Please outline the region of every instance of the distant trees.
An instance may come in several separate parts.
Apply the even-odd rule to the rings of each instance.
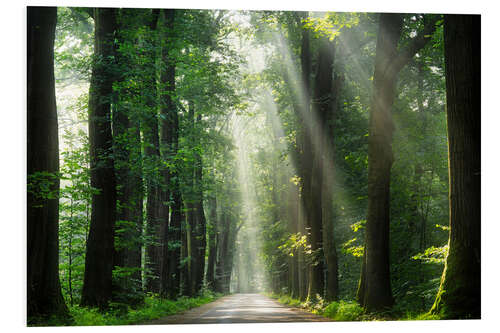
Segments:
[[[69,314],[61,292],[58,255],[59,241],[58,223],[59,219],[59,155],[58,122],[55,93],[54,64],[54,42],[57,17],[57,9],[53,7],[27,7],[28,56],[27,79],[28,84],[27,91],[27,172],[28,176],[27,209],[27,307],[28,324],[38,317],[47,317],[54,315],[64,317]]]
[[[481,171],[481,134],[480,130],[481,92],[480,60],[481,56],[481,20],[479,15],[445,15],[444,24],[444,43],[446,70],[446,88],[447,100],[446,107],[448,130],[450,193],[449,198],[450,212],[449,251],[437,296],[431,311],[443,318],[454,319],[481,318],[481,246],[480,242],[481,226],[481,207],[480,203],[481,193],[480,179]]]

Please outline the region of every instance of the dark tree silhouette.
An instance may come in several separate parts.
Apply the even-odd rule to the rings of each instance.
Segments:
[[[40,316],[58,315],[62,317],[66,316],[68,312],[62,296],[59,275],[59,235],[58,231],[59,209],[59,165],[58,124],[55,94],[54,65],[54,43],[57,12],[56,7],[28,7],[27,14],[28,31],[27,104],[27,165],[28,181],[27,210],[27,310],[28,322]],[[49,193],[41,193],[40,189],[46,181],[49,185]]]
[[[450,319],[480,318],[481,304],[481,268],[480,264],[481,250],[480,238],[481,228],[480,182],[481,160],[481,135],[480,131],[481,91],[480,61],[481,57],[481,20],[479,15],[445,15],[444,27],[447,122],[448,126],[449,168],[450,196],[449,194],[450,216],[449,251],[439,290],[431,312],[440,314],[440,317]]]
[[[106,307],[112,296],[112,280],[114,245],[114,232],[116,216],[116,185],[113,154],[112,153],[113,145],[111,125],[111,105],[115,48],[114,42],[116,27],[116,9],[110,8],[98,8],[94,9],[95,30],[94,59],[89,94],[89,135],[90,153],[91,187],[100,190],[92,195],[92,205],[90,226],[86,249],[85,270],[81,304],[85,306],[97,306],[101,308]]]
[[[365,247],[360,281],[357,296],[358,300],[363,307],[370,311],[377,310],[392,306],[394,300],[392,294],[390,281],[389,238],[390,215],[390,178],[393,161],[392,140],[394,129],[391,113],[395,95],[398,73],[426,43],[434,31],[438,16],[431,17],[425,24],[424,28],[417,36],[412,39],[404,49],[398,50],[398,43],[401,36],[403,21],[403,14],[380,14],[379,31],[377,40],[372,99],[370,109],[370,116],[368,150],[368,206],[365,239]]]

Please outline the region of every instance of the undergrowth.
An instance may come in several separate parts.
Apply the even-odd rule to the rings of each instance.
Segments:
[[[54,317],[30,326],[92,326],[115,325],[126,325],[139,324],[143,322],[175,314],[214,301],[222,295],[206,291],[201,297],[192,298],[182,297],[176,300],[163,299],[155,295],[146,297],[143,305],[136,308],[135,309],[123,304],[118,306],[111,304],[110,309],[106,311],[99,311],[99,309],[82,307],[77,305],[69,307],[70,314],[72,318],[71,322],[61,320]]]
[[[367,313],[356,301],[346,301],[342,300],[328,303],[318,296],[315,301],[302,301],[293,298],[288,295],[280,295],[267,293],[266,296],[276,299],[280,303],[291,306],[301,308],[312,313],[316,314],[338,321],[375,321],[398,320],[440,320],[439,316],[430,314],[426,312],[422,313],[409,312],[405,312],[397,306],[393,307],[391,310],[372,313]]]

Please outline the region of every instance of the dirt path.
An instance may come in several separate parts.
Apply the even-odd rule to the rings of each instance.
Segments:
[[[284,306],[274,300],[259,294],[233,294],[235,295],[226,296],[212,303],[207,304],[197,308],[189,310],[183,313],[162,318],[141,324],[144,325],[183,324],[237,323],[261,323],[284,322],[315,322],[330,321],[329,319],[306,312],[299,309]]]

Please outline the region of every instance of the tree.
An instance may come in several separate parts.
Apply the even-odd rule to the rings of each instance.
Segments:
[[[131,43],[128,30],[133,28],[131,20],[136,14],[134,9],[120,9],[117,19],[118,26],[116,36],[117,49],[116,56],[118,69],[113,91],[113,101],[112,116],[114,165],[117,185],[117,214],[115,232],[114,277],[113,301],[131,304],[136,304],[143,301],[142,279],[142,249],[143,207],[142,156],[140,144],[140,122],[138,115],[133,112],[131,90],[128,83],[134,79],[130,68],[134,66],[133,55],[128,53],[127,45]]]
[[[90,184],[89,157],[88,137],[82,129],[75,135],[71,130],[65,130],[64,139],[67,148],[62,151],[61,179],[65,179],[65,186],[61,188],[59,206],[60,260],[60,274],[63,293],[68,299],[71,306],[80,301],[85,263],[85,251],[89,226],[92,191]]]
[[[175,76],[176,72],[175,61],[175,34],[174,34],[176,10],[172,9],[163,10],[165,31],[162,31],[162,61],[163,65],[160,77],[162,93],[161,116],[161,133],[162,159],[168,166],[162,170],[162,177],[165,188],[163,201],[168,203],[171,212],[170,223],[165,228],[162,241],[164,245],[162,254],[163,260],[161,269],[160,294],[164,297],[174,298],[178,296],[180,288],[180,272],[179,268],[180,252],[180,236],[182,199],[179,186],[175,160],[178,148],[179,124],[175,93]]]
[[[112,87],[114,79],[114,59],[115,53],[114,36],[116,29],[116,9],[110,8],[94,8],[95,29],[94,58],[89,93],[89,138],[90,154],[91,186],[100,192],[93,194],[90,227],[86,250],[85,271],[81,305],[85,306],[106,308],[112,296],[112,280],[116,210],[116,185],[113,154],[112,155],[113,143],[111,125],[111,109]]]
[[[60,186],[59,175],[58,121],[57,116],[55,93],[54,64],[54,43],[57,14],[57,9],[53,7],[28,7],[27,14],[28,33],[27,106],[27,172],[28,176],[27,211],[27,314],[29,322],[35,320],[38,316],[45,317],[55,315],[63,317],[68,315],[68,310],[62,296],[59,275],[59,261],[58,257],[59,237],[58,229],[59,209],[59,190]]]
[[[191,296],[196,294],[202,289],[205,264],[206,236],[206,220],[203,205],[203,194],[202,171],[203,173],[202,157],[200,151],[198,129],[200,128],[201,114],[198,114],[195,122],[195,110],[194,103],[189,102],[188,119],[191,124],[190,142],[192,146],[190,147],[193,152],[193,166],[187,168],[189,173],[188,178],[188,187],[185,194],[186,197],[187,219],[190,229],[190,280],[191,284],[189,287]]]
[[[481,143],[480,120],[481,83],[480,70],[481,49],[480,34],[481,20],[479,15],[445,15],[444,26],[444,34],[447,111],[450,191],[449,196],[450,213],[449,250],[439,290],[430,313],[439,314],[441,318],[452,319],[480,318],[481,304],[481,267],[480,263],[481,251],[480,237],[481,231],[480,178],[481,164],[480,141]]]
[[[390,201],[389,196],[391,167],[393,162],[392,141],[394,126],[392,121],[391,110],[395,98],[397,76],[400,71],[408,62],[426,43],[435,29],[436,15],[427,21],[422,31],[402,50],[398,50],[398,44],[401,34],[403,19],[402,14],[381,14],[380,16],[373,81],[373,93],[370,108],[370,117],[368,151],[368,204],[363,263],[357,297],[361,305],[370,311],[379,310],[393,305],[393,298],[390,284],[389,235],[390,215],[389,217]]]
[[[217,255],[217,245],[216,241],[217,227],[217,200],[216,193],[212,193],[208,198],[208,203],[209,215],[207,227],[207,232],[208,242],[207,240],[208,250],[207,268],[206,275],[206,285],[209,290],[214,290],[215,278],[215,267]]]
[[[319,125],[319,136],[317,140],[317,155],[313,165],[313,180],[312,187],[313,195],[318,197],[313,199],[315,212],[322,217],[316,219],[323,224],[315,227],[321,231],[316,237],[324,237],[321,241],[326,269],[326,286],[325,298],[330,301],[338,298],[338,268],[334,237],[332,214],[333,171],[333,135],[336,110],[336,102],[339,89],[340,78],[335,75],[335,82],[333,77],[334,73],[333,68],[335,53],[335,44],[322,37],[320,41],[316,79],[316,86],[314,92],[313,110],[316,112]]]
[[[147,194],[146,211],[146,236],[148,239],[148,243],[146,247],[146,271],[145,285],[146,291],[158,293],[160,289],[160,282],[162,233],[165,221],[162,218],[164,212],[162,202],[162,191],[160,173],[161,163],[158,118],[157,91],[156,78],[157,74],[156,61],[157,54],[156,49],[156,31],[158,23],[159,10],[155,9],[149,15],[147,24],[148,30],[146,35],[143,39],[144,46],[141,50],[142,60],[142,82],[145,112],[142,113],[144,138],[145,172]]]

